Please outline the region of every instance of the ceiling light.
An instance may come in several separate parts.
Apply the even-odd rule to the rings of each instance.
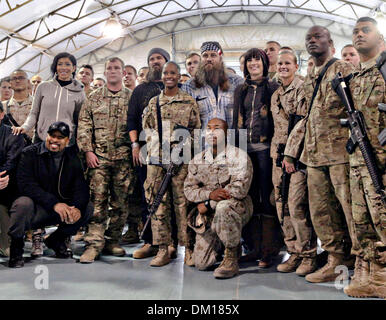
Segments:
[[[114,39],[123,36],[124,24],[123,26],[122,20],[120,20],[118,15],[114,12],[112,12],[110,17],[106,22],[103,28],[103,34],[102,32],[103,37],[107,38],[111,38]]]

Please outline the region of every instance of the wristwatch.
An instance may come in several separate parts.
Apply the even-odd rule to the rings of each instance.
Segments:
[[[211,208],[210,204],[210,200],[206,200],[204,203],[205,206],[210,212],[212,208]]]
[[[134,148],[139,147],[139,143],[137,142],[132,142],[131,144],[132,148]]]

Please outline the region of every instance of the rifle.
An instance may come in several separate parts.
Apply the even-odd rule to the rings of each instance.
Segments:
[[[156,163],[152,163],[150,160],[150,164],[156,165],[161,167],[166,170],[165,174],[163,178],[159,189],[152,203],[148,207],[148,213],[146,221],[140,234],[140,239],[142,239],[145,231],[152,217],[156,212],[158,208],[162,201],[163,197],[167,191],[173,176],[176,175],[179,169],[183,164],[183,162],[179,163],[174,162],[172,158],[169,164],[166,165],[162,164],[162,161],[156,161]],[[181,143],[181,147],[176,146],[175,148],[179,148],[179,155],[181,156],[184,147],[187,141],[187,135],[178,141]],[[185,127],[177,125],[174,129],[184,129],[189,130]]]
[[[352,154],[358,145],[359,147],[367,167],[372,181],[376,191],[380,196],[383,203],[386,204],[386,193],[382,182],[382,178],[378,170],[375,157],[368,137],[365,128],[365,123],[363,115],[361,112],[355,109],[353,101],[349,87],[341,73],[338,73],[332,81],[332,87],[342,101],[348,113],[348,120],[341,122],[348,125],[350,129],[351,135],[346,145],[346,149],[349,154]]]
[[[384,79],[385,83],[386,81],[386,51],[383,51],[376,61],[376,65]],[[378,134],[378,139],[382,147],[386,144],[386,129],[385,127],[379,135]],[[378,106],[379,111],[384,112],[386,112],[386,104],[382,103],[379,103]]]
[[[282,203],[280,224],[283,226],[284,220],[285,209],[288,203],[289,188],[290,184],[291,174],[287,173],[285,169],[282,166],[282,162],[284,158],[284,152],[286,145],[284,144],[279,144],[277,148],[277,154],[278,154],[276,162],[276,166],[282,168],[282,172],[281,181],[279,188],[279,201]],[[289,114],[288,133],[288,137],[291,132],[297,123],[304,117],[300,115],[294,114]],[[295,163],[296,170],[299,170],[300,163],[297,160]]]

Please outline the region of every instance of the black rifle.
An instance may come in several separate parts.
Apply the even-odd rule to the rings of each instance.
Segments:
[[[287,173],[285,168],[282,167],[282,164],[284,157],[285,144],[278,144],[277,151],[277,155],[276,166],[282,168],[282,173],[281,180],[279,188],[279,200],[282,204],[280,224],[283,225],[284,219],[285,209],[288,204],[288,199],[290,182],[291,174]],[[304,117],[300,115],[294,114],[289,114],[288,133],[288,137],[291,132],[297,123]],[[300,163],[295,160],[295,167],[298,171]]]
[[[385,82],[386,82],[386,51],[383,51],[376,61],[377,67],[383,77]],[[378,139],[382,147],[386,144],[386,129],[385,127],[379,135],[378,134]],[[378,109],[382,112],[386,112],[386,104],[382,103],[378,103]]]
[[[150,160],[150,164],[156,165],[161,167],[165,169],[166,171],[161,183],[160,187],[152,203],[148,207],[148,214],[147,219],[144,225],[140,235],[140,239],[142,239],[145,231],[151,219],[152,215],[154,215],[158,209],[158,208],[162,201],[163,197],[167,191],[169,187],[172,177],[178,172],[179,168],[183,165],[183,160],[179,163],[173,161],[173,157],[171,157],[169,164],[165,165],[162,164],[162,161],[160,161],[157,158],[154,164]],[[175,148],[179,148],[180,150],[177,149],[179,156],[181,156],[184,147],[187,141],[187,135],[181,140],[179,141],[180,145],[175,146]],[[174,129],[184,129],[189,130],[185,127],[177,125]]]
[[[386,204],[386,195],[381,176],[377,167],[376,160],[368,137],[366,133],[364,117],[362,113],[355,109],[353,101],[349,87],[341,73],[338,73],[332,81],[332,87],[342,101],[348,113],[348,118],[346,122],[350,129],[351,135],[346,146],[347,153],[352,154],[358,145],[359,147],[370,175],[372,181],[376,191],[380,196],[383,203]]]

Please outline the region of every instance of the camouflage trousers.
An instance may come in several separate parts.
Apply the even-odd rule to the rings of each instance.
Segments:
[[[91,200],[94,205],[94,214],[89,223],[84,239],[87,246],[93,246],[98,250],[102,250],[106,241],[113,243],[117,243],[120,241],[124,225],[127,219],[130,209],[128,206],[128,196],[133,193],[133,189],[135,184],[135,177],[131,162],[127,160],[121,160],[111,161],[101,157],[98,157],[100,163],[98,168],[89,169],[90,188]]]
[[[172,236],[172,230],[171,219],[172,209],[171,205],[173,204],[175,214],[178,233],[178,240],[180,245],[185,246],[189,244],[187,233],[187,213],[188,201],[184,194],[184,181],[187,175],[187,165],[182,165],[176,175],[172,177],[169,189],[165,194],[157,211],[151,218],[151,225],[153,237],[153,245],[168,245],[173,243]],[[165,171],[160,167],[153,165],[149,165],[147,168],[147,177],[144,185],[146,200],[150,205],[152,203],[160,187]]]
[[[193,256],[196,268],[200,270],[205,270],[217,262],[222,246],[226,248],[235,248],[240,244],[242,227],[246,225],[252,216],[253,212],[253,205],[250,196],[247,196],[244,200],[239,200],[232,198],[228,200],[223,200],[217,203],[214,213],[208,218],[206,230],[202,233],[196,233],[196,241]]]
[[[278,167],[274,164],[272,177],[274,188],[276,208],[279,220],[282,224],[282,230],[284,234],[284,240],[289,254],[296,254],[302,257],[312,257],[316,256],[317,240],[310,218],[308,206],[307,183],[307,176],[305,172],[301,171],[291,174],[288,197],[288,205],[285,205],[284,213],[284,217],[282,217],[282,209],[283,205],[280,198],[280,190],[279,188],[281,183],[282,169]]]
[[[349,179],[349,164],[341,164],[336,165],[317,167],[307,167],[307,180],[309,199],[309,205],[313,227],[319,239],[321,240],[322,248],[330,253],[344,254],[349,255],[351,245],[351,254],[358,255],[360,250],[355,232],[351,206],[351,199]]]
[[[358,167],[351,167],[350,172],[350,188],[352,196],[352,207],[353,217],[357,238],[362,251],[363,258],[368,261],[375,261],[386,266],[386,207],[381,201],[380,196],[376,193],[366,165]],[[383,182],[386,186],[386,173],[383,176]]]

